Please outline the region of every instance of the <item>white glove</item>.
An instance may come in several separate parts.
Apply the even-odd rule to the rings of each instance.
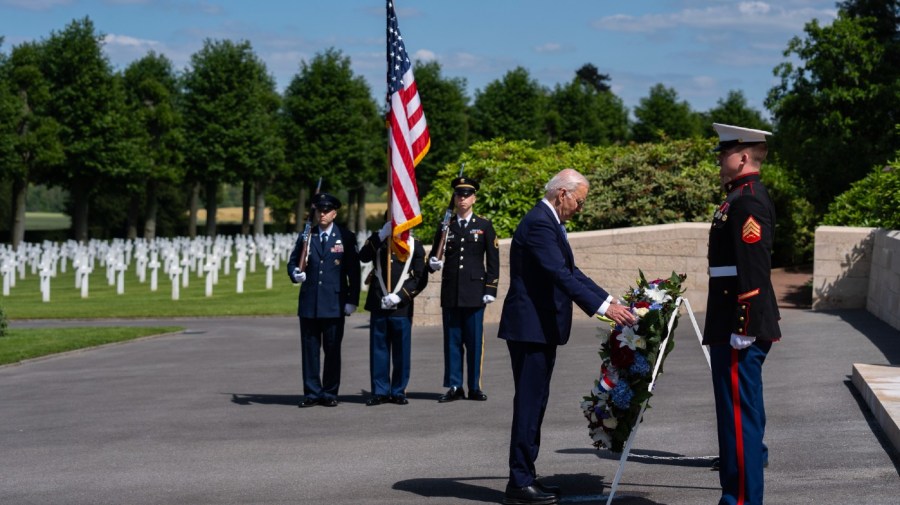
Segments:
[[[383,241],[389,236],[391,235],[392,228],[391,226],[391,222],[386,222],[388,223],[385,223],[381,230],[380,230],[378,235],[380,240]]]
[[[344,312],[345,316],[349,316],[355,312],[357,307],[356,305],[350,304],[349,303],[344,305]]]
[[[490,295],[484,295],[483,298],[483,304],[487,305],[495,301],[496,299],[494,296]]]
[[[443,265],[443,261],[438,259],[437,257],[430,257],[429,260],[429,266],[433,271],[437,271],[441,270]]]
[[[381,301],[381,305],[382,309],[387,310],[393,309],[395,307],[400,303],[400,299],[398,295],[392,293],[383,297]]]
[[[735,349],[740,350],[750,346],[755,341],[756,337],[740,335],[732,333],[730,339],[730,345]]]
[[[305,281],[306,279],[306,273],[301,271],[298,267],[295,267],[293,271],[293,278],[295,283],[301,283]]]

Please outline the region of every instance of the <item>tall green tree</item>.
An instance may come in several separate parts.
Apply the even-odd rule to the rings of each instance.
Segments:
[[[65,160],[60,169],[48,173],[45,182],[70,188],[72,203],[72,232],[75,239],[82,241],[88,240],[89,212],[91,201],[103,187],[128,174],[137,155],[133,141],[130,137],[122,87],[113,74],[109,61],[102,51],[103,36],[96,32],[92,21],[86,17],[72,22],[62,31],[54,31],[43,44],[43,56],[40,60],[42,72],[50,86],[50,99],[47,107],[48,113],[60,124],[60,139],[64,150]]]
[[[554,113],[555,121],[550,122],[556,129],[553,136],[553,141],[561,141],[573,144],[581,142],[593,145],[606,145],[627,140],[628,134],[628,112],[621,99],[612,93],[608,84],[609,75],[601,74],[593,64],[586,64],[579,69],[572,81],[565,85],[557,84],[549,98],[549,109]]]
[[[652,86],[647,97],[640,99],[639,104],[634,110],[636,121],[633,126],[633,140],[640,142],[652,142],[664,139],[685,139],[700,134],[701,130],[699,117],[692,110],[687,101],[680,100],[674,88],[668,88],[660,83]]]
[[[416,179],[420,195],[424,195],[429,192],[437,172],[447,164],[455,164],[461,154],[468,146],[469,135],[468,114],[468,98],[466,94],[466,80],[462,78],[454,78],[442,77],[441,66],[436,60],[430,62],[417,62],[414,69],[418,91],[420,95],[428,126],[431,142],[429,151],[416,168]]]
[[[824,212],[830,202],[853,182],[867,175],[870,167],[886,162],[900,146],[900,140],[894,127],[898,123],[897,112],[900,108],[900,41],[897,24],[897,2],[846,2],[831,26],[821,26],[816,19],[805,26],[805,38],[795,37],[789,43],[783,55],[790,60],[777,66],[774,72],[781,82],[770,90],[766,103],[777,123],[777,134],[772,140],[776,151],[789,167],[805,179],[809,198],[819,213]]]
[[[316,55],[310,62],[304,61],[284,93],[284,125],[287,161],[290,168],[289,184],[283,186],[287,193],[282,195],[285,202],[296,202],[295,213],[299,228],[305,209],[307,191],[320,176],[324,179],[323,190],[332,193],[346,188],[357,209],[360,201],[365,199],[365,182],[386,180],[385,157],[386,133],[382,119],[365,80],[352,72],[350,59],[337,50],[332,48]],[[345,212],[350,219],[351,228],[355,230],[363,229],[365,225],[358,222],[359,212]]]
[[[547,90],[531,77],[528,71],[521,66],[504,74],[503,79],[492,81],[482,90],[476,91],[474,103],[470,111],[471,119],[471,129],[473,140],[488,140],[496,138],[504,138],[510,140],[532,140],[541,145],[546,145],[550,140],[547,128]]]
[[[707,126],[711,123],[720,123],[741,126],[749,128],[771,131],[772,125],[763,119],[762,114],[749,106],[743,92],[739,90],[731,90],[725,98],[718,100],[716,106],[703,115],[703,126],[707,129],[709,134],[713,134],[711,127]]]
[[[42,45],[35,43],[24,43],[13,48],[9,58],[2,62],[0,76],[5,92],[0,91],[0,117],[0,129],[5,130],[0,136],[0,152],[5,152],[6,156],[0,154],[2,170],[11,183],[10,239],[14,248],[24,240],[25,226],[26,196],[31,178],[39,179],[63,162],[63,149],[59,139],[59,124],[47,114],[47,106],[50,99],[49,84],[40,70]]]
[[[191,57],[190,67],[183,76],[185,129],[189,132],[186,148],[186,177],[188,181],[204,188],[206,208],[206,236],[215,236],[218,189],[223,182],[241,182],[244,186],[255,185],[258,196],[264,194],[273,168],[279,166],[283,155],[276,137],[272,137],[276,122],[272,115],[274,82],[248,41],[235,42],[228,40],[215,41],[207,39],[201,49]],[[196,214],[192,206],[190,230],[196,230]],[[244,228],[247,220],[249,203],[245,196],[244,203]]]
[[[128,107],[132,120],[137,127],[137,140],[141,156],[137,159],[138,167],[133,173],[130,188],[129,224],[127,237],[137,236],[137,209],[143,207],[144,226],[143,237],[150,240],[156,236],[157,216],[159,209],[158,195],[161,185],[170,185],[178,183],[182,179],[184,135],[182,126],[183,120],[178,106],[179,86],[172,64],[164,55],[152,52],[128,65],[123,75]]]

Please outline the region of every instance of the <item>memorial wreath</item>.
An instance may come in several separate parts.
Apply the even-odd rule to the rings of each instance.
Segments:
[[[649,387],[653,379],[653,373],[656,361],[660,360],[659,373],[662,373],[662,363],[674,346],[674,339],[669,338],[664,350],[660,349],[668,333],[668,322],[677,309],[676,302],[684,290],[682,285],[687,275],[674,273],[667,279],[658,279],[647,282],[643,272],[639,272],[638,287],[629,289],[623,298],[638,319],[632,327],[614,325],[608,335],[601,335],[602,342],[599,354],[602,360],[600,377],[596,380],[589,396],[585,396],[581,404],[583,412],[589,423],[589,434],[598,449],[606,448],[616,452],[621,452],[642,410],[643,403],[653,397]],[[677,325],[678,314],[674,315],[672,332]]]

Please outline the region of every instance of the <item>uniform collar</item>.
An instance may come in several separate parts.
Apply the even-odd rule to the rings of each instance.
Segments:
[[[727,193],[731,193],[732,191],[745,185],[752,182],[760,182],[760,172],[755,172],[745,175],[743,175],[727,183],[726,183],[724,187]]]

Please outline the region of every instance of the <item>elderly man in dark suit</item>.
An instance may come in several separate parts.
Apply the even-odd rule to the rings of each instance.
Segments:
[[[601,314],[622,325],[632,325],[636,319],[632,313],[576,267],[572,250],[568,242],[564,224],[582,208],[589,190],[588,180],[574,169],[563,169],[546,184],[544,197],[520,222],[514,234],[510,249],[510,287],[504,302],[498,337],[506,340],[511,359],[515,388],[509,459],[510,473],[503,504],[511,505],[528,504],[549,505],[558,503],[559,488],[536,481],[535,461],[540,447],[541,425],[549,396],[549,388],[558,346],[567,343],[572,323],[573,301],[588,315]]]
[[[300,402],[299,407],[309,407],[319,404],[330,407],[337,406],[341,372],[341,345],[344,332],[345,317],[355,312],[360,294],[360,266],[355,235],[346,228],[334,222],[341,201],[328,193],[319,193],[314,198],[315,216],[319,224],[310,231],[309,244],[304,241],[303,233],[299,236],[288,262],[288,273],[293,283],[301,283],[298,304],[298,314],[300,321],[304,399]],[[308,251],[306,268],[302,270],[298,264],[302,250],[307,247]],[[324,352],[324,364],[320,378],[320,347]]]

